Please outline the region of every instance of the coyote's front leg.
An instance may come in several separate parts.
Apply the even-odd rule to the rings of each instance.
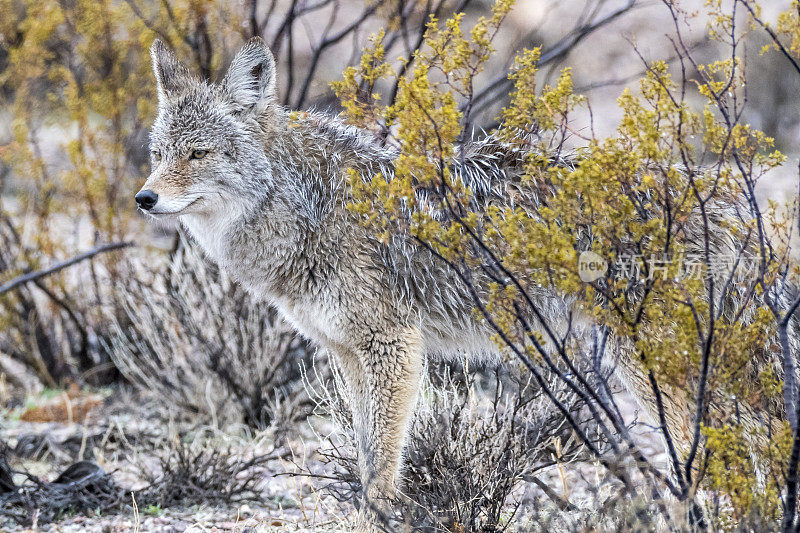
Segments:
[[[358,462],[363,492],[362,506],[359,515],[358,531],[376,531],[382,515],[391,509],[408,422],[416,401],[424,363],[419,332],[412,328],[406,328],[397,332],[368,332],[361,339],[357,348],[339,354],[351,396],[350,402],[358,448]]]

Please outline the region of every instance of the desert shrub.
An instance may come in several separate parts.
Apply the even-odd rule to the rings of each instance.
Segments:
[[[466,376],[467,383],[457,383],[445,370],[442,386],[427,391],[427,398],[412,426],[404,471],[404,494],[410,500],[409,509],[416,522],[428,523],[449,530],[483,531],[504,530],[513,520],[519,504],[513,500],[515,491],[538,475],[544,469],[556,464],[567,465],[581,456],[582,445],[576,441],[564,417],[553,408],[531,380],[503,383],[497,375],[490,379],[488,392],[472,382],[476,376]],[[566,394],[562,398],[579,417],[580,402]]]
[[[175,435],[170,443],[157,440],[147,454],[155,454],[155,460],[149,456],[146,461],[138,461],[148,486],[135,492],[137,504],[141,506],[154,505],[163,508],[180,505],[235,503],[245,501],[257,501],[261,499],[261,490],[270,477],[269,464],[284,455],[278,450],[264,451],[205,439],[202,435],[191,438]],[[139,454],[144,450],[138,449]]]
[[[497,126],[473,144],[461,142],[474,136],[474,101],[486,93],[475,84],[495,53],[493,44],[514,2],[496,0],[489,15],[467,29],[462,15],[431,21],[423,43],[413,57],[414,72],[395,73],[379,32],[356,65],[334,86],[352,124],[379,123],[398,152],[391,177],[350,172],[352,214],[379,240],[411,239],[456,273],[502,349],[514,354],[549,395],[565,387],[584,400],[609,447],[600,450],[567,408],[558,407],[580,440],[603,467],[627,487],[628,500],[646,496],[657,503],[665,491],[687,506],[692,527],[706,527],[696,495],[701,491],[730,511],[731,519],[712,526],[735,529],[753,515],[773,524],[783,512],[788,524],[796,522],[800,430],[797,376],[799,270],[791,244],[796,234],[797,203],[786,208],[762,201],[755,188],[787,161],[770,136],[743,122],[749,73],[743,52],[755,27],[799,76],[797,2],[778,18],[778,34],[764,19],[756,0],[707,1],[708,35],[727,52],[704,65],[687,42],[688,16],[676,2],[664,0],[663,9],[673,22],[671,38],[681,69],[671,69],[668,61],[642,59],[644,73],[636,88],[625,88],[617,99],[621,120],[611,135],[596,136],[585,96],[576,93],[570,68],[544,86],[537,74],[543,50],[521,50],[508,77],[509,94]],[[657,425],[669,457],[669,468],[656,467],[631,436],[613,395],[605,393],[579,366],[588,345],[575,329],[593,323],[600,348],[592,357],[618,363],[618,370]],[[477,178],[465,161],[479,153],[491,154],[496,174]],[[386,79],[400,88],[388,103],[375,79]],[[607,454],[635,457],[623,468]],[[557,385],[548,384],[546,373],[557,375]],[[553,313],[552,301],[564,305]]]
[[[84,379],[97,383],[106,383],[115,377],[109,357],[104,348],[103,341],[109,322],[104,315],[114,313],[113,306],[98,304],[100,280],[108,281],[107,270],[87,262],[73,269],[72,276],[89,278],[91,283],[75,285],[74,278],[69,281],[58,276],[50,280],[38,279],[0,295],[0,352],[25,365],[47,386],[55,387],[69,381]],[[33,221],[31,217],[14,218],[0,208],[0,274],[9,279],[50,265],[51,261],[43,260],[41,253],[31,246],[20,233],[19,226]],[[121,252],[113,252],[112,256],[117,259]]]
[[[26,472],[22,472],[25,480],[16,485],[11,477],[14,472],[7,464],[4,452],[0,452],[0,478],[6,477],[5,487],[0,482],[0,525],[19,525],[44,524],[55,520],[69,513],[98,513],[118,510],[122,508],[128,495],[124,489],[118,485],[112,476],[96,464],[88,461],[80,461],[70,465],[51,482],[46,482]]]
[[[407,448],[400,484],[396,522],[416,528],[452,531],[501,531],[513,524],[515,515],[520,508],[520,490],[527,485],[542,487],[558,506],[571,507],[536,476],[554,465],[567,465],[586,457],[584,446],[574,437],[565,419],[529,377],[498,368],[467,372],[457,366],[434,363],[429,371],[407,439]],[[336,370],[325,386],[311,386],[319,413],[332,414],[337,431],[327,436],[328,447],[320,451],[323,461],[335,469],[334,479],[328,473],[319,479],[325,489],[341,500],[352,500],[360,488],[346,388]],[[580,400],[567,392],[559,394],[559,400],[582,421],[586,419]]]
[[[148,282],[136,282],[136,288],[123,297],[127,320],[117,323],[112,353],[116,365],[128,379],[143,390],[152,392],[165,402],[218,423],[241,422],[253,428],[264,429],[277,422],[286,428],[310,413],[311,403],[305,394],[301,378],[301,365],[311,366],[314,351],[287,326],[267,304],[257,302],[201,256],[200,252],[192,245],[183,245],[176,251],[167,267],[141,273],[137,278]]]
[[[0,299],[3,312],[0,330],[0,350],[36,370],[42,380],[52,386],[56,385],[53,375],[60,377],[65,372],[66,363],[57,357],[57,347],[54,342],[55,330],[65,325],[62,316],[49,316],[46,309],[42,309],[41,301],[35,299],[32,288],[23,287],[12,296]],[[15,227],[8,216],[1,216],[0,222],[0,271],[11,276],[22,272],[27,266],[24,260],[24,249]]]

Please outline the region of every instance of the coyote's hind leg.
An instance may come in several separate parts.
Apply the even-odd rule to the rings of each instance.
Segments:
[[[407,328],[395,333],[385,331],[372,333],[362,340],[358,348],[339,355],[350,393],[350,401],[358,449],[358,462],[364,497],[359,517],[358,531],[376,531],[380,516],[389,510],[394,495],[408,423],[416,401],[424,364],[419,333],[416,329]]]

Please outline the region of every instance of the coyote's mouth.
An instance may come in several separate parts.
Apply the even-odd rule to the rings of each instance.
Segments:
[[[146,211],[144,212],[156,218],[160,217],[175,216],[179,215],[183,213],[197,202],[203,198],[201,196],[194,199],[186,205],[179,209],[172,211],[153,211],[155,210]]]

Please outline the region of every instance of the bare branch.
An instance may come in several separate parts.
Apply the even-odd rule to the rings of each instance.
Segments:
[[[27,283],[32,282],[53,274],[83,261],[90,259],[100,254],[120,249],[134,245],[135,243],[131,241],[106,244],[92,249],[68,260],[57,263],[45,269],[31,272],[15,278],[0,286],[0,295],[10,291]]]
[[[575,28],[568,34],[543,52],[538,63],[540,67],[563,58],[573,50],[575,46],[599,28],[607,25],[635,7],[637,0],[629,0],[625,5],[594,22],[583,24]],[[494,100],[493,94],[508,92],[511,86],[511,81],[506,74],[502,74],[477,93],[472,100],[473,111],[480,111]]]

